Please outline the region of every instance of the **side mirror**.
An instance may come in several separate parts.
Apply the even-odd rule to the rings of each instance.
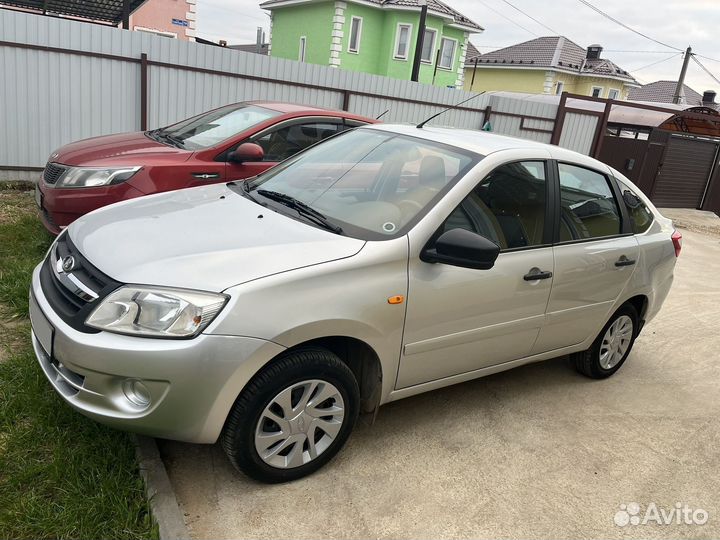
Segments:
[[[236,150],[228,154],[228,160],[235,163],[254,162],[262,161],[264,157],[264,151],[262,147],[255,143],[243,143],[238,146]]]
[[[500,252],[500,247],[489,239],[467,230],[458,228],[450,230],[442,234],[435,242],[433,246],[427,247],[423,250],[420,256],[421,260],[431,263],[443,263],[460,267],[486,270],[492,268]]]

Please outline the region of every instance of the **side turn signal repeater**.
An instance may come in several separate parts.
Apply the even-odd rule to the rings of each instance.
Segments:
[[[396,295],[388,298],[387,301],[390,304],[399,304],[403,303],[405,299],[403,295]]]

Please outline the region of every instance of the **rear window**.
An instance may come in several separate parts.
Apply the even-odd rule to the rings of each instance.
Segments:
[[[654,219],[653,214],[636,194],[633,190],[621,181],[616,178],[617,183],[621,190],[623,202],[627,208],[630,218],[633,231],[636,234],[643,233],[649,229]]]

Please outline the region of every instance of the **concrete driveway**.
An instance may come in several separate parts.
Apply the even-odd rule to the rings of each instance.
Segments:
[[[592,381],[575,373],[563,358],[528,366],[383,406],[374,426],[359,425],[345,448],[331,464],[310,478],[281,486],[258,485],[233,470],[219,447],[162,442],[161,450],[192,536],[199,538],[537,538],[545,537],[610,538],[712,538],[720,535],[720,236],[684,231],[685,245],[676,270],[676,282],[660,315],[646,327],[624,367],[607,381]],[[628,519],[620,504],[639,503],[641,519],[652,502],[667,515],[678,503],[710,514],[706,524],[616,525],[613,518]]]

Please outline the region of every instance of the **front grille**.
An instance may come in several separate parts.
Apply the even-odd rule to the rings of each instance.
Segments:
[[[98,333],[95,329],[85,326],[84,322],[99,300],[103,298],[121,285],[97,269],[79,252],[70,239],[67,232],[60,237],[51,250],[41,269],[40,276],[41,287],[48,301],[55,312],[68,324],[77,330],[88,333]],[[63,268],[63,262],[72,262]]]
[[[46,184],[54,185],[62,174],[66,171],[68,167],[54,163],[47,163],[43,173],[43,178]]]

